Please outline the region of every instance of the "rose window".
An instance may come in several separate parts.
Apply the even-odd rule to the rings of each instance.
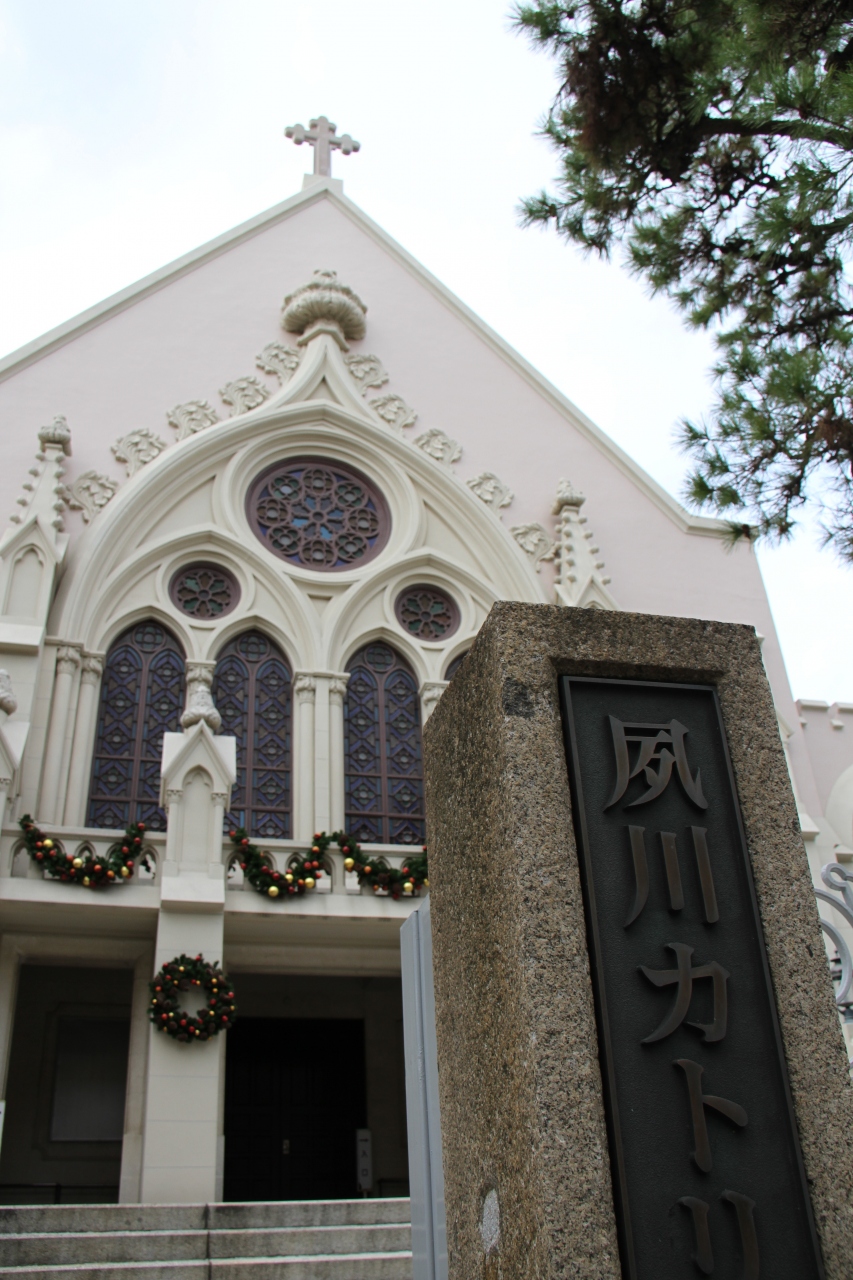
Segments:
[[[255,480],[247,499],[247,514],[255,534],[274,555],[294,565],[325,572],[345,570],[371,560],[386,544],[390,531],[390,519],[386,503],[377,489],[361,473],[322,459],[297,459],[271,467]]]
[[[219,618],[231,612],[239,602],[240,592],[237,582],[229,572],[213,564],[197,563],[178,571],[172,578],[169,590],[172,601],[181,612],[198,619],[206,620]]]
[[[405,632],[415,638],[426,641],[438,641],[454,633],[459,626],[459,611],[454,601],[443,591],[427,585],[416,585],[401,593],[396,600],[395,611],[398,622]]]

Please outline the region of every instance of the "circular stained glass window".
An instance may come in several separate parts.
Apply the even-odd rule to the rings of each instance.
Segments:
[[[208,563],[196,563],[179,570],[172,578],[169,589],[172,601],[182,613],[199,620],[214,620],[226,615],[235,608],[240,598],[239,584],[230,573],[219,566]]]
[[[390,518],[387,506],[380,492],[360,473],[324,459],[303,458],[277,464],[264,472],[253,483],[247,498],[247,516],[256,535],[274,555],[294,565],[324,572],[341,571],[363,564],[375,557],[386,544],[390,533]]]
[[[429,585],[415,585],[402,592],[395,602],[395,613],[400,626],[412,637],[426,641],[439,641],[454,633],[459,625],[459,611],[454,601],[443,591]]]

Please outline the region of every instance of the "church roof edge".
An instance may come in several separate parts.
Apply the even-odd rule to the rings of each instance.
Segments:
[[[305,206],[328,197],[417,278],[444,304],[471,328],[561,413],[569,416],[580,429],[684,532],[719,537],[729,534],[729,525],[718,519],[692,515],[579,408],[364,211],[343,194],[339,180],[316,176],[303,190],[185,254],[89,308],[0,359],[0,383],[182,276],[256,235]]]

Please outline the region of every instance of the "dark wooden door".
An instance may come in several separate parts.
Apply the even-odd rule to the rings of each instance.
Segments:
[[[366,1124],[363,1020],[351,1019],[277,1019],[243,1018],[227,1033],[224,1197],[227,1202],[347,1198],[356,1196],[356,1130]]]

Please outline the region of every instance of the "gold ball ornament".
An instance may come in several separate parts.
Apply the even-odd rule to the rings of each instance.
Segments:
[[[403,886],[403,893],[410,896],[413,892],[414,887],[411,882],[406,882]]]
[[[425,878],[423,882],[423,884],[425,888],[429,888],[429,880]]]
[[[85,887],[89,887],[91,882],[89,877],[84,877],[82,882]]]
[[[268,896],[274,898],[279,895],[279,890],[277,886],[273,885],[268,888]]]
[[[73,859],[72,864],[75,869],[83,866],[83,860],[78,857]]]
[[[306,889],[313,889],[315,886],[315,878],[308,876],[305,880],[305,885]]]
[[[294,877],[292,873],[289,872],[285,874],[284,880],[289,884],[292,884]]]
[[[131,875],[129,870],[125,865],[121,869],[121,875],[123,878],[127,878]]]
[[[50,838],[43,841],[43,846],[45,849],[49,849],[53,848],[53,842]]]
[[[344,862],[345,869],[349,872],[353,870],[355,863],[353,858],[347,857]]]

